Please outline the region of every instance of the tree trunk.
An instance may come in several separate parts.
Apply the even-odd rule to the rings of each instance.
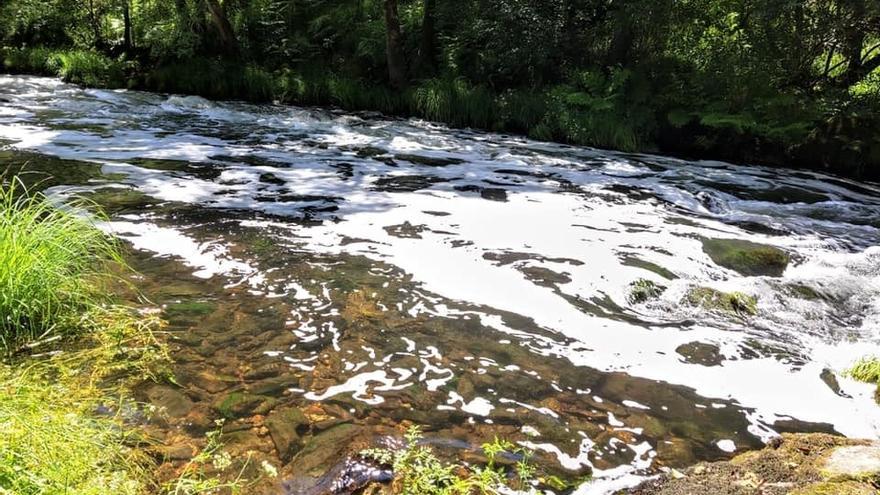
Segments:
[[[206,0],[206,4],[212,20],[219,34],[224,53],[228,55],[237,56],[239,53],[239,47],[237,38],[230,22],[222,5],[218,3],[218,0]]]
[[[625,7],[619,6],[615,11],[611,19],[614,24],[613,33],[610,47],[606,57],[606,66],[624,65],[628,62],[634,41],[635,34],[633,28],[630,13],[625,10]]]
[[[858,81],[863,75],[862,53],[864,48],[865,38],[865,33],[860,24],[866,13],[864,0],[852,0],[846,3],[850,3],[851,9],[849,13],[851,17],[844,35],[844,42],[843,53],[847,60],[847,66],[843,78],[845,84],[851,84]]]
[[[130,0],[123,0],[123,10],[124,32],[124,50],[127,54],[131,52],[133,48],[131,13],[131,9]]]
[[[436,0],[424,0],[424,8],[422,26],[422,33],[420,51],[420,68],[430,74],[434,73],[436,69],[436,31],[435,22]]]
[[[384,10],[386,26],[386,55],[389,74],[389,79],[392,87],[396,89],[401,89],[405,87],[407,82],[406,77],[406,69],[402,46],[400,24],[399,20],[397,0],[384,0]]]
[[[101,31],[101,25],[100,18],[94,4],[94,0],[89,0],[88,4],[89,12],[89,18],[91,26],[93,30],[94,40],[94,45],[97,50],[103,50],[106,46],[103,39]]]

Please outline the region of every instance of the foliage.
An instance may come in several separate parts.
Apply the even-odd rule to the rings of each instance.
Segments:
[[[634,0],[626,3],[603,0],[366,0],[355,2],[272,0],[177,0],[165,2],[142,0],[10,0],[0,4],[0,39],[6,71],[65,76],[67,80],[87,85],[140,88],[221,98],[336,106],[348,110],[377,110],[396,115],[413,115],[458,126],[525,133],[534,138],[634,151],[655,150],[769,164],[795,164],[863,177],[880,177],[880,138],[880,4],[866,0],[820,0],[809,2],[766,0]],[[384,4],[398,6],[401,35],[389,53]],[[392,71],[408,83],[396,90],[389,86]],[[403,60],[388,64],[388,54],[401,52]]]
[[[237,471],[231,473],[231,478],[227,480],[221,479],[224,474],[230,471],[235,463],[229,453],[223,450],[224,446],[220,439],[222,434],[223,420],[216,420],[217,428],[206,433],[206,446],[182,468],[179,476],[175,479],[166,483],[162,488],[163,495],[195,495],[205,493],[216,493],[220,492],[233,494],[246,493],[246,489],[259,480],[249,480],[244,478],[244,474],[252,460],[249,453]],[[277,469],[265,460],[261,466],[263,474],[273,477],[277,475]]]
[[[53,376],[40,367],[17,370],[3,364],[0,368],[0,428],[4,432],[0,437],[0,492],[24,495],[54,493],[68,493],[83,495],[113,493],[134,495],[144,492],[147,485],[146,461],[127,445],[127,432],[121,428],[121,419],[113,416],[95,416],[92,411],[103,405],[104,397],[93,389],[81,387],[78,380]]]
[[[392,484],[394,492],[403,495],[461,495],[502,493],[509,486],[523,490],[528,489],[534,477],[535,471],[529,460],[531,452],[521,448],[517,448],[510,442],[497,439],[481,446],[488,461],[485,466],[480,467],[451,464],[442,462],[431,449],[420,444],[422,437],[419,427],[413,426],[405,434],[406,446],[397,452],[386,449],[370,449],[360,452],[363,457],[392,467],[396,478]],[[497,465],[500,455],[510,453],[518,458],[513,468],[514,476],[511,480],[505,470]]]
[[[634,304],[643,303],[649,300],[660,296],[665,291],[665,287],[657,285],[652,281],[645,279],[638,279],[630,284],[630,290],[628,298],[629,302]]]
[[[139,313],[123,307],[96,307],[88,311],[81,319],[82,330],[87,332],[74,350],[49,354],[47,358],[34,357],[14,365],[0,364],[0,455],[0,492],[22,494],[68,493],[78,495],[113,493],[138,494],[147,492],[153,484],[149,473],[150,461],[137,446],[138,432],[125,424],[126,415],[136,412],[138,406],[127,397],[124,385],[126,381],[163,376],[168,362],[166,349],[155,336],[163,323],[153,315]]]
[[[77,210],[87,206],[81,201],[76,201],[62,208],[57,206],[42,194],[27,190],[17,178],[13,178],[0,188],[0,316],[0,351],[7,354],[16,350],[19,346],[52,336],[64,335],[81,330],[82,314],[97,310],[106,299],[105,284],[109,281],[108,266],[122,262],[118,246]]]
[[[846,375],[854,379],[865,382],[880,384],[880,358],[874,357],[865,357],[861,359],[845,372]]]

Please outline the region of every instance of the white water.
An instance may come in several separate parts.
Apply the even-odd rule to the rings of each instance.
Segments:
[[[810,173],[622,154],[449,129],[418,121],[380,120],[297,108],[210,102],[204,99],[120,91],[81,90],[50,79],[0,77],[0,135],[15,148],[103,164],[104,174],[122,174],[117,183],[161,200],[208,208],[256,211],[272,216],[245,224],[288,229],[285,244],[312,252],[361,254],[401,268],[426,290],[448,299],[523,315],[567,341],[545,339],[544,353],[566,357],[574,364],[691,387],[707,401],[729,399],[749,410],[750,432],[763,438],[774,435],[773,422],[782,418],[829,424],[843,434],[859,437],[880,437],[880,410],[872,400],[873,387],[838,376],[843,394],[834,393],[819,377],[825,368],[839,373],[858,357],[880,351],[880,187]],[[199,277],[222,276],[267,294],[303,297],[295,285],[274,286],[245,260],[233,259],[220,241],[197,241],[159,219],[135,216],[114,219],[108,226],[138,248],[183,259]],[[742,276],[714,264],[703,251],[699,237],[734,238],[775,245],[792,253],[793,262],[780,279]],[[758,316],[744,320],[711,314],[679,303],[686,290],[697,285],[758,295]],[[360,398],[367,382],[381,382],[380,393],[413,382],[409,373],[357,369],[341,384],[313,398],[346,392]],[[675,348],[693,341],[717,345],[724,357],[719,367],[685,362]],[[626,300],[629,284],[642,277],[670,287],[658,301],[632,306]],[[462,161],[444,166],[425,166],[399,158],[392,165],[356,154],[364,146],[380,148],[389,156],[409,154]],[[131,163],[136,158],[187,160],[215,174],[160,170]],[[451,395],[448,404],[478,416],[503,404],[501,398],[465,399]],[[571,302],[601,300],[607,296],[641,324],[598,311],[586,312]],[[536,267],[564,273],[570,281],[548,286],[531,281],[522,272]],[[798,299],[779,289],[789,282],[811,287],[834,301]],[[477,310],[469,313],[517,341],[524,334],[493,315]],[[419,190],[390,191],[389,181],[409,176],[433,178]],[[622,262],[632,256],[666,268],[679,278],[671,280]],[[506,201],[490,200],[466,186],[506,190]],[[742,228],[746,221],[786,235],[761,234]],[[449,314],[448,307],[414,307],[413,313]],[[527,253],[521,259],[505,264],[492,257],[505,253]],[[393,227],[408,223],[418,233],[400,238]],[[719,449],[727,451],[737,448],[729,439],[717,438]],[[306,224],[290,221],[305,217],[323,222]],[[58,194],[84,190],[60,187]],[[755,348],[755,340],[773,350]]]

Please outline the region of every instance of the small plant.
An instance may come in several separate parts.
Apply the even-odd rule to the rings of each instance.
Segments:
[[[880,358],[872,356],[870,357],[865,357],[861,359],[844,373],[845,375],[857,380],[870,383],[876,383],[880,384]]]
[[[239,470],[229,480],[223,480],[220,476],[229,471],[233,464],[231,455],[223,450],[224,444],[220,441],[224,420],[216,420],[217,428],[206,433],[206,444],[202,451],[198,454],[184,466],[178,478],[165,484],[162,493],[166,495],[195,495],[205,493],[216,493],[222,491],[233,494],[246,493],[245,489],[253,485],[257,480],[248,480],[244,478],[244,474],[253,458],[248,454]],[[262,472],[271,477],[277,476],[277,469],[265,460],[261,465]]]
[[[431,448],[419,445],[422,437],[419,427],[413,426],[405,433],[406,447],[398,451],[393,451],[386,449],[369,449],[361,452],[361,456],[384,465],[392,466],[395,476],[392,486],[393,493],[404,495],[453,495],[494,494],[503,493],[507,488],[528,489],[534,478],[535,469],[530,463],[531,452],[525,449],[516,447],[510,442],[496,439],[481,446],[487,458],[487,464],[482,467],[469,466],[445,463],[438,458]],[[496,465],[500,454],[510,453],[518,458],[512,478],[502,467]]]
[[[861,358],[850,368],[844,372],[844,375],[859,381],[878,384],[875,393],[875,400],[880,405],[880,358],[873,356]]]
[[[657,285],[652,281],[645,279],[638,279],[630,284],[630,291],[628,299],[631,304],[636,304],[643,303],[649,300],[660,296],[666,289],[665,287]]]

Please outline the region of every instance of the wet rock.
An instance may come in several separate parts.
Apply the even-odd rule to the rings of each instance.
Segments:
[[[298,407],[288,407],[272,411],[265,420],[265,425],[268,430],[276,449],[278,455],[285,463],[289,461],[302,445],[301,436],[308,431],[309,420]]]
[[[213,408],[222,416],[230,419],[244,416],[253,413],[263,411],[271,406],[274,400],[263,396],[250,394],[245,392],[233,392],[219,399],[214,403]]]
[[[724,359],[721,355],[719,347],[715,345],[695,341],[681,345],[674,350],[684,358],[685,362],[711,367],[720,365]]]
[[[182,392],[177,389],[164,385],[155,385],[146,392],[148,400],[154,405],[160,408],[164,408],[165,412],[172,417],[178,417],[185,416],[194,407],[194,403]]]
[[[746,276],[769,276],[778,277],[782,275],[790,261],[789,255],[784,251],[775,247],[737,239],[703,239],[703,251],[718,265],[735,271]]]
[[[408,161],[409,162],[420,165],[434,167],[442,167],[464,163],[464,160],[450,157],[435,157],[411,154],[397,154],[393,157],[398,160]]]
[[[401,176],[385,177],[378,179],[374,182],[374,189],[378,191],[387,192],[412,192],[430,187],[436,183],[447,182],[448,179],[437,177],[429,177],[414,175],[409,175],[405,176]]]
[[[311,438],[297,455],[292,462],[293,472],[302,474],[321,475],[329,471],[332,466],[340,460],[351,447],[351,443],[360,432],[360,428],[352,424],[342,424],[327,430]]]
[[[455,186],[454,189],[463,192],[477,192],[484,199],[495,201],[504,202],[508,201],[506,190],[499,188],[490,188],[474,185],[463,185],[461,186]]]
[[[627,491],[629,495],[686,495],[708,493],[716,495],[857,495],[877,492],[870,484],[862,480],[849,479],[851,473],[861,473],[863,459],[866,450],[849,450],[858,447],[875,447],[864,441],[854,440],[823,434],[785,434],[762,450],[743,453],[728,461],[701,464],[681,471],[681,475],[666,474]],[[827,463],[839,450],[848,453],[839,457],[847,474],[839,481],[830,480],[824,474]],[[877,469],[880,473],[880,466],[870,463],[869,470]]]
[[[757,314],[757,299],[753,296],[738,292],[725,293],[711,288],[703,287],[697,287],[688,291],[682,302],[694,306],[698,306],[711,311],[720,311],[737,315],[753,315]]]
[[[413,225],[407,221],[402,224],[387,226],[382,228],[391,236],[401,238],[411,238],[420,239],[422,238],[421,233],[429,229],[424,225]]]
[[[821,473],[828,481],[880,481],[880,444],[840,447],[833,450],[821,467]]]
[[[640,268],[654,273],[669,280],[673,280],[679,278],[674,273],[663,267],[654,263],[643,260],[635,256],[628,255],[624,257],[621,262],[622,265]]]
[[[539,285],[550,287],[571,282],[570,276],[566,273],[559,273],[543,267],[534,266],[520,267],[519,271],[526,275],[527,279]]]
[[[193,446],[181,443],[182,444],[162,445],[152,447],[146,450],[155,457],[165,461],[185,461],[193,458],[195,454],[195,450]]]
[[[277,177],[277,176],[271,173],[264,173],[259,176],[259,181],[263,183],[275,185],[285,185],[286,181]]]

